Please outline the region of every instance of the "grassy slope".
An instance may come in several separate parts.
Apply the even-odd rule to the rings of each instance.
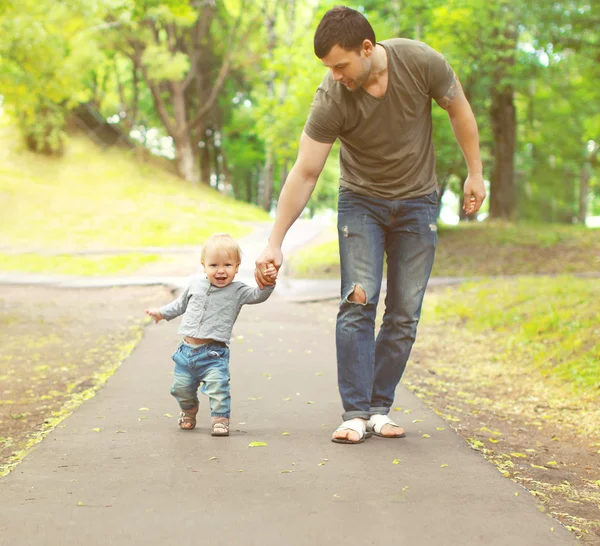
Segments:
[[[32,250],[32,254],[25,256],[0,254],[1,270],[76,272],[82,274],[109,272],[138,266],[158,258],[149,255],[87,259],[63,258],[58,262],[35,254],[40,249],[60,250],[128,248],[151,246],[199,245],[213,231],[228,231],[236,238],[251,231],[250,222],[269,220],[268,215],[256,207],[227,198],[207,187],[194,187],[152,163],[137,161],[131,152],[115,149],[101,150],[85,137],[77,136],[70,139],[63,158],[48,158],[25,151],[15,128],[6,118],[0,117],[0,191],[2,210],[0,217],[0,246]]]

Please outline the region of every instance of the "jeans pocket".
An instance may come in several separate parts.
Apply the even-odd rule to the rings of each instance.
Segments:
[[[431,193],[425,196],[425,200],[431,204],[434,205],[438,205],[439,199],[439,197],[437,189]]]

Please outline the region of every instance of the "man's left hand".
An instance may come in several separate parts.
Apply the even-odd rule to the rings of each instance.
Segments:
[[[483,177],[481,173],[469,174],[464,185],[464,200],[463,209],[467,215],[473,214],[479,210],[486,196],[486,193],[483,181]]]

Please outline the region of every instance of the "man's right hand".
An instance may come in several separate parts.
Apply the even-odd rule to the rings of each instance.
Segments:
[[[270,263],[274,266],[277,271],[280,269],[283,261],[283,256],[280,248],[275,248],[267,246],[255,262],[256,266],[255,273],[255,279],[259,287],[263,290],[265,286],[270,286],[275,284],[275,277],[267,275],[267,269]]]

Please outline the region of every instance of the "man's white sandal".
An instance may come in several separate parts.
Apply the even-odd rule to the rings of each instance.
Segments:
[[[368,432],[366,426],[366,420],[355,418],[343,422],[336,430],[335,432],[350,430],[359,434],[359,440],[357,441],[350,440],[346,438],[340,438],[332,437],[332,442],[346,444],[359,444],[372,435],[371,432]]]
[[[403,438],[406,436],[403,430],[399,425],[394,422],[386,415],[373,414],[369,420],[366,424],[366,430],[379,437],[392,439]],[[390,425],[399,429],[403,432],[400,434],[391,436],[382,434],[381,431],[384,425]]]

